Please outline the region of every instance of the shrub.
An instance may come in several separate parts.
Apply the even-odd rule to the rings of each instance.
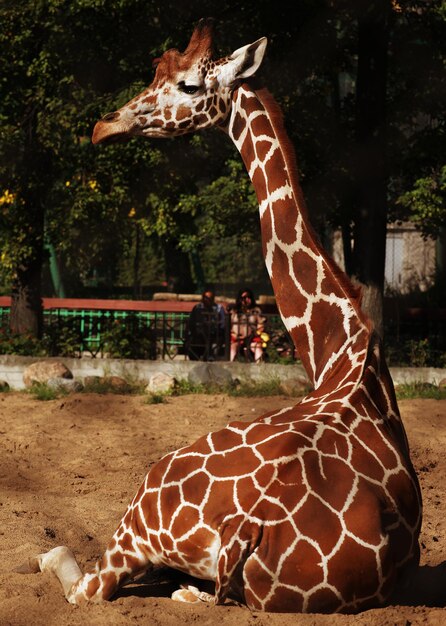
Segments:
[[[30,335],[24,334],[12,334],[8,328],[0,328],[0,354],[13,354],[25,356],[46,356],[47,354],[45,347],[41,341]]]
[[[427,399],[435,399],[437,400],[446,399],[446,388],[427,383],[416,382],[414,383],[398,385],[395,390],[398,400],[407,399],[414,399],[418,398]]]
[[[386,342],[386,358],[390,366],[413,367],[446,367],[446,353],[433,346],[434,342],[427,338],[421,339],[410,339],[404,340],[398,343],[389,341]]]
[[[156,336],[154,330],[140,324],[139,318],[135,315],[130,315],[122,320],[113,320],[103,334],[103,352],[111,357],[127,359],[156,359]]]

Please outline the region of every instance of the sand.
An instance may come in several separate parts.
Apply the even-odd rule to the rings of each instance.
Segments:
[[[40,401],[23,392],[0,393],[0,626],[95,626],[201,624],[230,626],[273,626],[310,625],[375,626],[429,624],[446,625],[446,496],[446,401],[414,400],[399,402],[408,434],[413,458],[421,483],[425,507],[421,541],[421,566],[405,600],[354,616],[334,615],[265,614],[232,604],[214,607],[181,604],[170,600],[170,593],[179,586],[174,577],[136,583],[124,588],[112,601],[99,605],[71,606],[65,600],[59,582],[50,573],[20,574],[12,571],[30,556],[59,545],[68,545],[76,555],[82,569],[91,567],[102,552],[150,465],[167,452],[191,442],[208,431],[218,429],[233,419],[252,419],[269,410],[288,406],[295,401],[285,397],[238,398],[218,395],[191,395],[169,398],[164,404],[147,404],[143,396],[76,394],[52,401]]]

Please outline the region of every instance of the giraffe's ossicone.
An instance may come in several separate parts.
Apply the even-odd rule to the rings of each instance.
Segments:
[[[287,137],[279,108],[267,91],[256,86],[251,78],[262,62],[267,40],[263,38],[219,60],[213,60],[211,22],[203,19],[196,28],[186,51],[168,50],[158,61],[153,84],[118,111],[106,115],[94,128],[93,142],[102,143],[132,136],[168,137],[215,125],[227,133],[239,149],[258,196],[264,255],[280,311],[315,389],[300,404],[249,422],[236,422],[160,459],[149,471],[95,570],[83,576],[70,550],[61,546],[30,560],[33,570],[48,569],[56,572],[71,603],[109,599],[121,585],[150,568],[166,565],[215,582],[213,597],[194,588],[178,590],[173,596],[176,600],[222,602],[230,596],[257,610],[299,612],[352,612],[385,603],[403,573],[418,565],[421,498],[392,384],[379,340],[361,309],[358,293],[321,247],[311,227],[300,189],[293,148]]]

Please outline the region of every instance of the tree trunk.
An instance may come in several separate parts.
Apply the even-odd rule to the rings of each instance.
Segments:
[[[372,320],[379,334],[383,336],[383,300],[387,210],[386,121],[386,81],[387,71],[388,25],[390,13],[390,0],[359,1],[357,99],[357,120],[356,133],[358,145],[357,211],[354,227],[354,254],[353,265],[356,278],[363,286],[363,308]]]
[[[140,273],[141,251],[141,237],[140,228],[137,222],[134,225],[134,234],[135,236],[134,241],[133,270],[133,277],[132,283],[133,299],[141,299],[141,282]]]
[[[179,249],[176,241],[168,241],[163,243],[164,249],[165,265],[169,291],[179,293],[192,293],[196,290],[192,277],[190,261],[189,255]]]
[[[193,268],[196,284],[196,291],[201,294],[206,289],[206,285],[205,276],[201,260],[200,254],[196,251],[191,251],[190,256],[191,264]]]
[[[40,200],[35,193],[29,191],[24,196],[24,216],[22,228],[24,237],[21,243],[23,253],[21,259],[19,259],[12,287],[11,301],[10,328],[11,332],[17,334],[29,334],[40,339],[43,329],[43,305],[41,296],[42,272],[44,253],[44,210]]]
[[[43,324],[43,308],[41,296],[41,281],[42,259],[36,258],[28,262],[17,270],[15,279],[13,283],[11,307],[10,320],[10,329],[12,333],[19,334],[28,334],[40,338],[42,334]]]

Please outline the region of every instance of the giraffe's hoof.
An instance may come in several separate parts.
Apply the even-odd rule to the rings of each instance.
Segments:
[[[199,589],[191,585],[187,585],[173,592],[171,596],[171,599],[176,601],[196,604],[201,603],[214,603],[215,599],[213,595],[203,592],[199,591]]]
[[[72,555],[71,551],[67,548],[63,546],[59,546],[45,553],[42,553],[29,558],[29,559],[11,571],[22,574],[37,573],[48,569],[50,570],[54,568],[54,565],[62,559]]]
[[[30,558],[20,565],[11,570],[16,573],[25,574],[37,573],[41,571],[39,562],[37,556],[30,557]]]
[[[28,558],[29,559],[17,567],[12,570],[16,573],[27,574],[40,572],[44,570],[47,559],[44,558],[50,555],[51,550],[50,552],[33,556]]]

